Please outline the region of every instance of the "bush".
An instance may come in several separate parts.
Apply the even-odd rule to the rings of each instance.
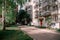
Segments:
[[[60,29],[56,30],[59,32],[60,32]]]
[[[47,28],[44,26],[36,26],[39,28]]]

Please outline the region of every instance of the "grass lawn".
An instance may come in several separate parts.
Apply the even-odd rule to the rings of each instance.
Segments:
[[[32,40],[32,38],[25,34],[21,31],[15,30],[9,30],[1,31],[0,29],[0,40]]]

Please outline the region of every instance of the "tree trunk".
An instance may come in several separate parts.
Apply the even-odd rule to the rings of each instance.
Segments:
[[[3,30],[5,30],[4,21],[4,7],[2,7],[2,22]]]
[[[5,0],[4,0],[2,4],[2,22],[3,30],[7,29],[5,27],[5,15],[4,17],[5,9],[5,2],[6,4]]]
[[[6,30],[5,23],[5,19],[4,17],[3,26],[3,30]]]

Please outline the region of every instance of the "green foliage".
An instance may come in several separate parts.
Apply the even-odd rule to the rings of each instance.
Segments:
[[[18,4],[20,4],[22,7],[22,4],[26,1],[24,0],[16,0]]]
[[[10,6],[14,9],[16,5],[17,4],[13,1],[15,0],[6,0],[6,7],[7,9],[9,5]]]
[[[0,0],[0,15],[2,15],[2,4],[3,0]]]
[[[2,4],[3,0],[0,0],[0,7]]]
[[[51,23],[52,18],[49,16],[48,18],[47,16],[45,20],[48,24],[49,26]]]
[[[28,18],[30,15],[24,10],[22,10],[18,13],[20,14],[20,18]]]
[[[16,3],[13,1],[15,0],[0,0],[0,15],[2,15],[2,3],[4,3],[6,1],[6,4],[3,6],[6,6],[5,10],[6,10],[4,14],[5,14],[5,21],[7,24],[11,24],[15,22],[16,18],[15,20],[16,16],[16,12],[14,10],[16,7]],[[16,0],[17,3],[21,5],[24,3],[24,0]]]
[[[51,20],[51,17],[46,17],[46,21],[47,21]]]
[[[20,10],[19,14],[17,16],[17,20],[19,20],[19,22],[25,21],[26,19],[26,21],[29,20],[30,20],[30,15],[24,10]]]
[[[14,0],[6,0],[6,10],[5,17],[5,21],[8,25],[9,24],[15,23],[16,14],[14,10],[16,7],[16,2],[15,4]]]
[[[57,29],[58,32],[60,32],[60,29]]]
[[[2,7],[0,5],[0,15],[2,15]]]
[[[46,26],[37,26],[35,27],[42,28],[46,28]]]

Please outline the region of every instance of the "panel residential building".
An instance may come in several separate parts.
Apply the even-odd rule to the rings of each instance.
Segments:
[[[26,11],[27,9],[27,11],[31,16],[32,20],[31,24],[37,26],[41,26],[40,22],[41,18],[43,19],[42,24],[42,26],[48,26],[48,24],[50,20],[51,21],[50,25],[52,23],[56,23],[60,21],[60,15],[57,14],[60,14],[60,10],[59,12],[60,8],[60,4],[59,6],[60,2],[59,0],[26,0],[25,4],[24,5]],[[49,21],[45,21],[47,20],[47,17],[51,18],[49,20]]]

